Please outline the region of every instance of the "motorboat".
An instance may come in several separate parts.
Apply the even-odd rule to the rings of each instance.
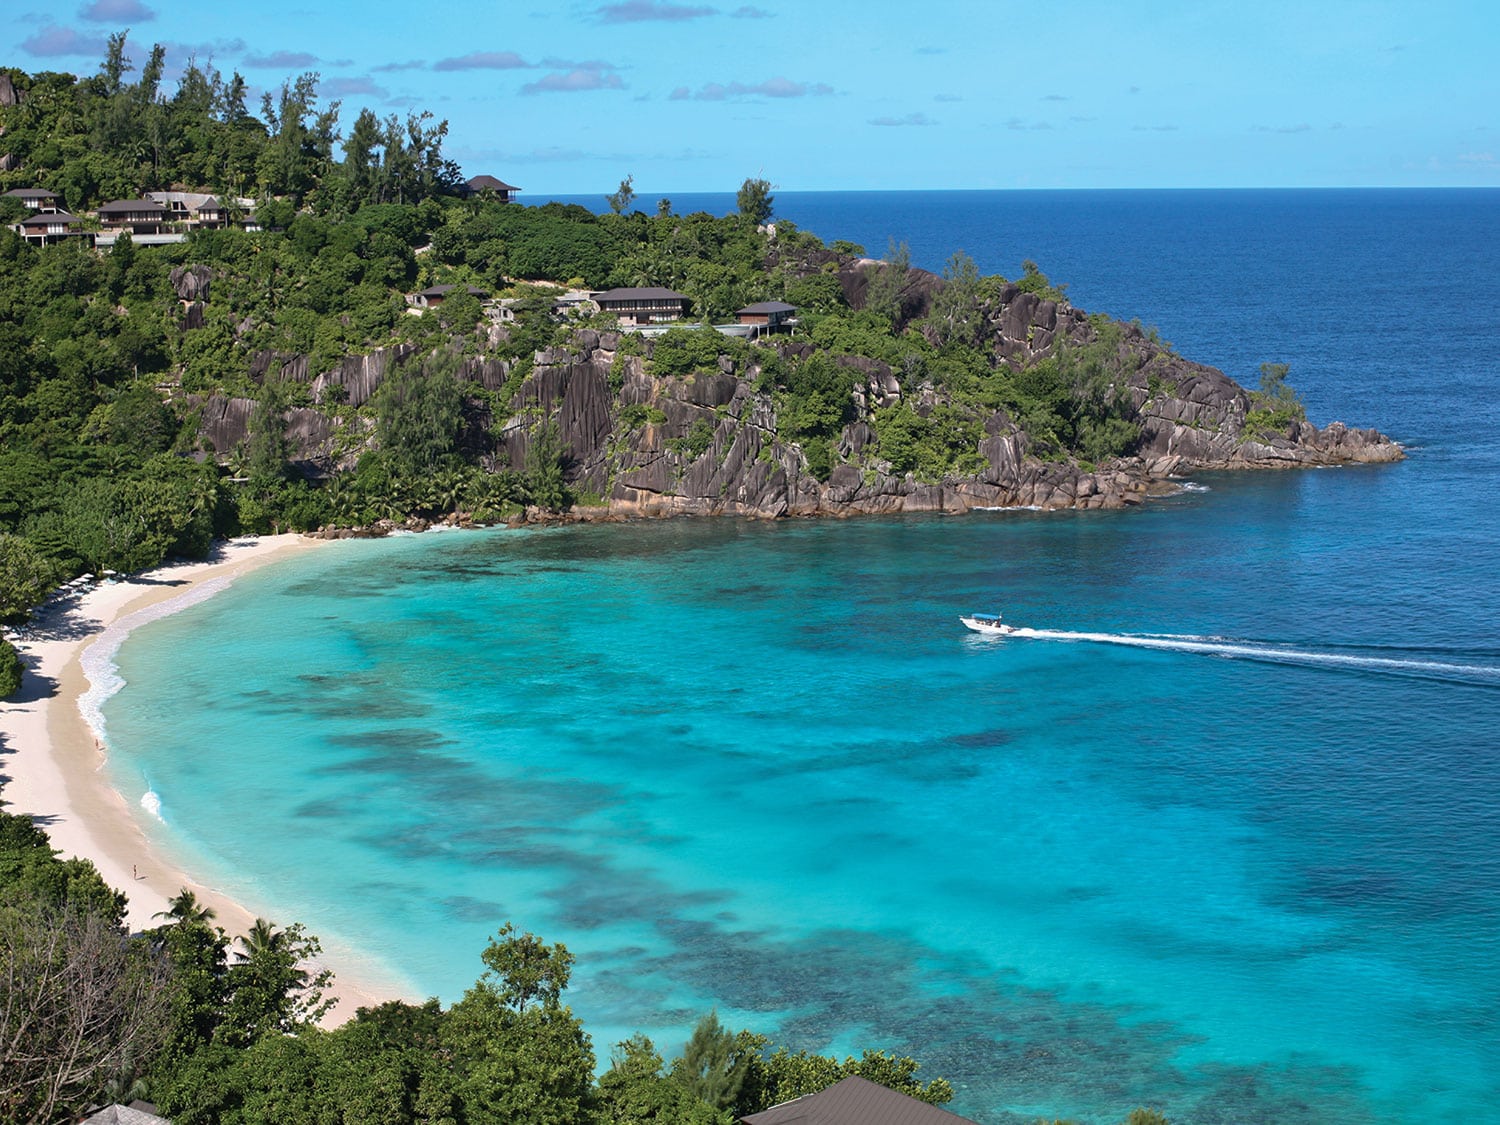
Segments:
[[[992,614],[974,613],[967,616],[961,616],[960,620],[966,628],[981,635],[1000,636],[1013,634],[1017,631],[1016,627],[1003,622],[1000,614]]]

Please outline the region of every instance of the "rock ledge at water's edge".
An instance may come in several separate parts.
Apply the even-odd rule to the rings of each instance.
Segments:
[[[1292,421],[1280,433],[1246,432],[1254,401],[1247,390],[1215,368],[1186,360],[1134,325],[1121,325],[1118,346],[1142,438],[1131,456],[1094,466],[1036,456],[1030,436],[1001,408],[984,420],[980,472],[931,482],[893,473],[880,456],[869,420],[877,409],[904,400],[922,415],[944,400],[928,381],[904,386],[901,375],[879,360],[845,355],[836,361],[855,372],[855,418],[838,437],[839,461],[825,482],[810,474],[802,448],[780,436],[773,396],[756,390],[759,368],[721,355],[716,369],[678,378],[652,375],[647,361],[654,345],[645,340],[642,354],[620,354],[621,333],[579,328],[564,346],[541,351],[512,401],[513,416],[500,422],[483,415],[468,433],[490,468],[524,467],[539,419],[556,420],[570,487],[599,501],[576,509],[572,518],[609,519],[722,514],[762,518],[963,511],[981,507],[1121,508],[1174,489],[1173,478],[1199,470],[1306,467],[1394,462],[1404,457],[1400,445],[1375,430]],[[1061,339],[1077,347],[1098,339],[1098,323],[1065,301],[1049,300],[1011,285],[986,307],[986,340],[996,359],[1019,367],[1047,355]],[[387,349],[348,358],[334,371],[311,373],[306,356],[262,356],[262,375],[307,384],[316,404],[336,385],[339,399],[355,407],[368,400],[405,349]],[[304,470],[317,474],[350,467],[372,437],[339,430],[322,410],[306,408],[289,412],[286,434]],[[218,396],[200,401],[203,436],[219,450],[231,449],[245,437],[253,402]],[[493,392],[505,384],[510,365],[484,356],[482,348],[461,373],[466,381]],[[906,311],[914,322],[942,281],[913,269]],[[778,346],[783,357],[799,358],[811,348],[793,338]],[[653,421],[627,425],[621,410],[641,406]],[[690,454],[688,436],[707,425],[713,437]],[[844,271],[845,288],[857,299],[858,275]]]

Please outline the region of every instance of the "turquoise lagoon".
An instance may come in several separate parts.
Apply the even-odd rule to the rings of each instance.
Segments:
[[[566,944],[580,957],[571,997],[599,1051],[639,1029],[672,1052],[706,1009],[800,1048],[909,1051],[955,1083],[957,1111],[994,1124],[1057,1115],[1107,1123],[1146,1103],[1186,1122],[1482,1121],[1500,1104],[1500,756],[1500,519],[1484,499],[1497,467],[1494,338],[1431,334],[1387,308],[1373,332],[1340,319],[1369,309],[1330,283],[1340,268],[1291,228],[1283,264],[1297,285],[1278,331],[1301,351],[1314,417],[1381,424],[1412,444],[1412,459],[1393,467],[1200,477],[1178,495],[1121,513],[998,512],[834,523],[703,521],[446,534],[338,544],[249,574],[219,596],[136,630],[116,657],[126,687],[103,707],[116,781],[134,802],[153,793],[165,843],[231,893],[450,1002],[479,974],[483,943],[504,920]],[[1138,217],[1104,220],[1161,249],[1145,310],[1128,287],[1079,302],[1156,323],[1190,355],[1236,367],[1261,308],[1205,298],[1193,281],[1237,291],[1232,259]],[[1411,269],[1439,273],[1465,261],[1476,218],[1417,197]],[[1483,328],[1496,318],[1493,276],[1463,273],[1431,293]],[[992,607],[1046,635],[986,641],[963,632],[957,614]],[[1387,197],[1361,211],[1369,230],[1389,231]],[[1432,264],[1433,226],[1452,231],[1452,252]],[[1326,229],[1327,196],[1306,204],[1312,231]],[[1485,196],[1481,228],[1495,230],[1498,208]],[[1238,202],[1197,200],[1233,218]]]

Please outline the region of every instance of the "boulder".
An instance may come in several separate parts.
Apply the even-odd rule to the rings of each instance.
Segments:
[[[213,275],[212,270],[207,266],[199,264],[174,268],[169,275],[169,280],[178,298],[185,302],[205,302],[209,300],[210,285]]]

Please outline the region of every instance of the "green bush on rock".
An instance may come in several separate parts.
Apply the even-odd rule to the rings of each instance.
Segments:
[[[16,694],[20,689],[23,673],[23,668],[18,652],[8,641],[0,639],[0,699],[6,699]]]

